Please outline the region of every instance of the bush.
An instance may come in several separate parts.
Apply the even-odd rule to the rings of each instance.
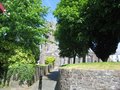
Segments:
[[[9,68],[7,75],[8,80],[13,76],[15,78],[17,78],[15,79],[21,81],[18,83],[23,84],[26,80],[28,82],[32,81],[35,71],[35,68],[33,64],[27,64],[23,63],[25,64],[21,63],[14,63],[16,64],[12,64]],[[16,75],[17,75],[17,76],[16,77]],[[28,84],[29,86],[29,83]]]
[[[55,61],[55,57],[51,56],[50,56],[46,58],[45,63],[46,64],[53,64]]]

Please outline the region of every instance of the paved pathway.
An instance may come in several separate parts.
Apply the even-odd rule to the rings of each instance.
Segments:
[[[43,76],[42,85],[42,90],[55,90],[56,85],[58,78],[59,72],[58,74],[58,70],[56,67],[53,71],[46,76]],[[38,86],[39,82],[38,80],[37,82],[32,85],[33,86],[28,87],[27,85],[21,86],[15,85],[15,84],[11,87],[5,88],[1,88],[0,90],[38,90]],[[57,90],[57,89],[56,88],[56,90]]]
[[[54,71],[47,75],[48,76],[43,77],[43,80],[42,87],[43,85],[42,90],[55,90],[55,89],[59,75],[58,69],[55,69]]]

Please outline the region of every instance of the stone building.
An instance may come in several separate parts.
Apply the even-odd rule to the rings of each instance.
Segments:
[[[59,52],[57,44],[54,37],[54,32],[56,29],[56,23],[54,22],[49,22],[48,21],[47,26],[49,29],[49,33],[47,35],[48,40],[47,41],[45,44],[40,45],[40,57],[38,61],[39,64],[45,64],[45,61],[46,57],[50,56],[54,56],[56,60],[56,63],[59,58]]]

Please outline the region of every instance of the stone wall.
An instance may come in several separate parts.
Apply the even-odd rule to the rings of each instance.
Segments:
[[[58,83],[59,86],[58,86],[60,90],[120,90],[120,71],[118,70],[90,70],[74,69],[60,69],[60,75]]]

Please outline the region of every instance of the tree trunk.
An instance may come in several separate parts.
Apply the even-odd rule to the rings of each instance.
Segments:
[[[103,62],[107,62],[107,60],[102,60]]]
[[[70,60],[72,59],[68,58],[68,64],[70,64]]]
[[[86,61],[86,56],[83,56],[83,63],[87,62]]]
[[[64,57],[64,63],[65,65],[65,60],[66,60]]]
[[[108,57],[107,59],[102,59],[103,62],[107,62],[108,61]]]
[[[78,63],[80,63],[81,59],[79,56],[78,60],[79,58]]]
[[[76,56],[74,56],[73,59],[73,64],[75,64]]]
[[[98,62],[100,62],[100,58],[98,58]]]
[[[7,78],[8,66],[4,67],[6,68],[4,72],[4,77],[3,86],[7,85],[6,84]]]

